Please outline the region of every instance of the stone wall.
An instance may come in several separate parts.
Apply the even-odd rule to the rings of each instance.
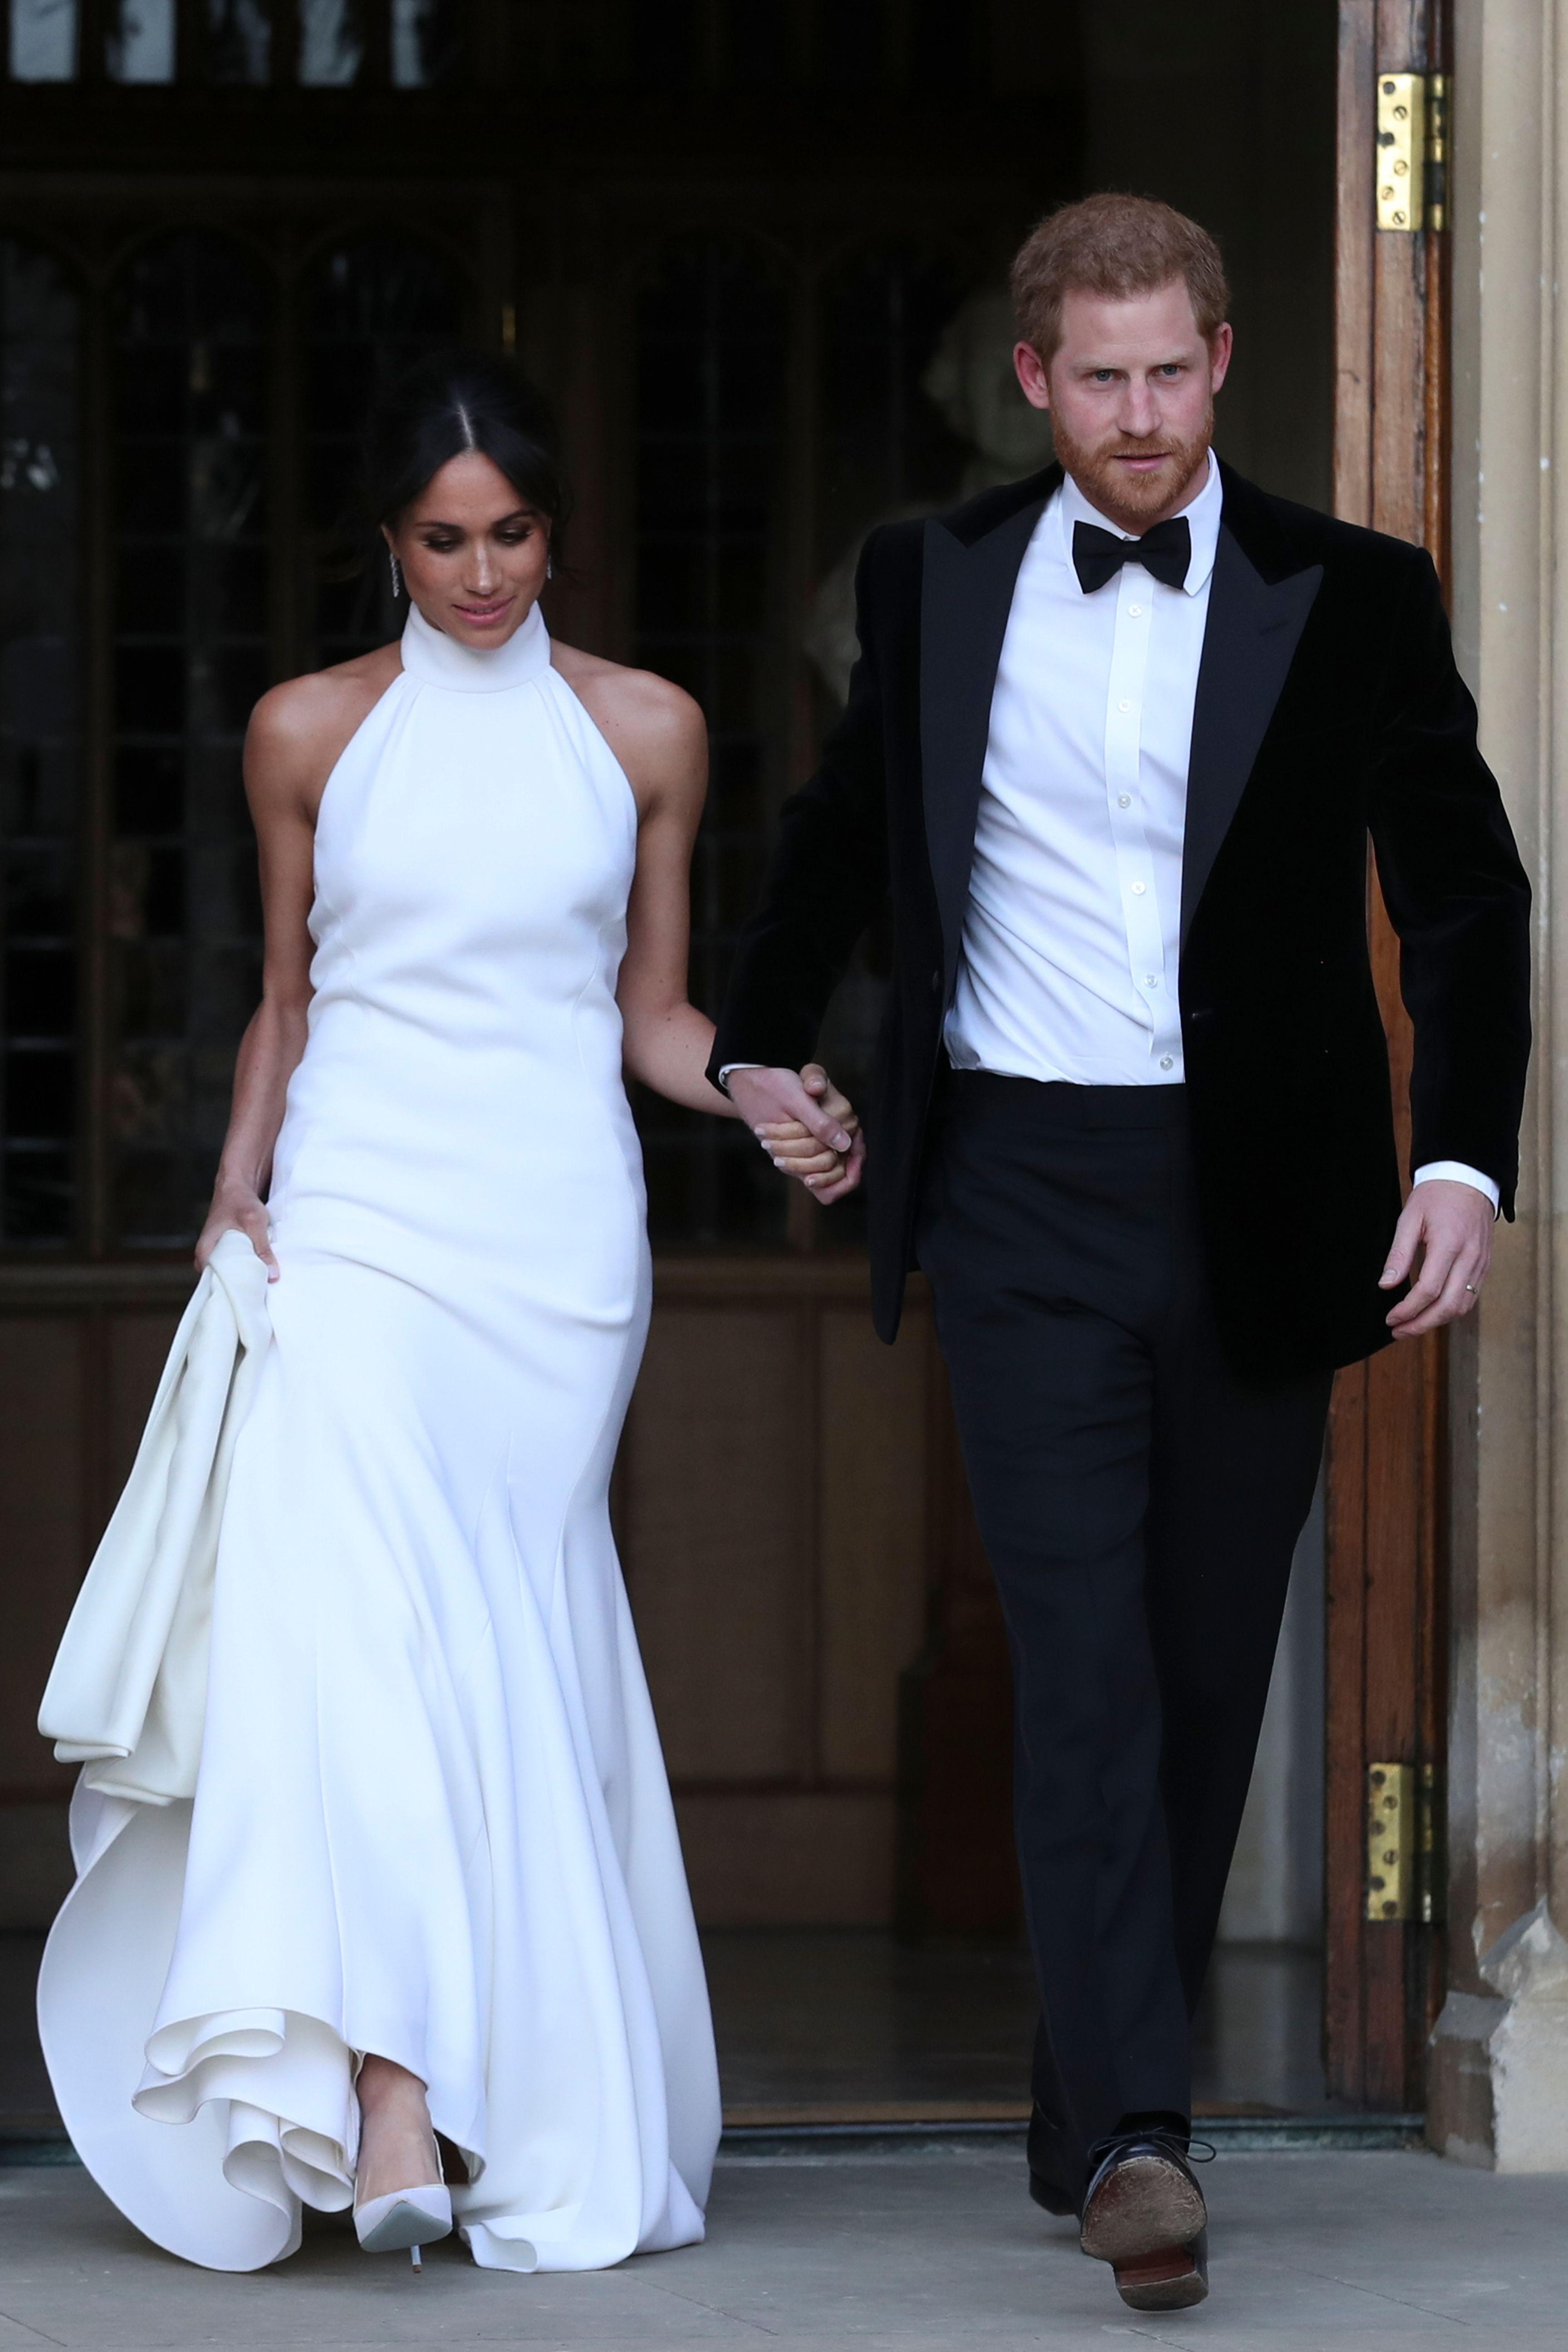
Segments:
[[[1537,895],[1537,1044],[1518,1223],[1500,1229],[1494,1271],[1477,1317],[1454,1333],[1451,1359],[1454,1580],[1450,1786],[1450,1991],[1434,2039],[1428,2130],[1435,2146],[1459,2159],[1512,2170],[1568,2169],[1568,1949],[1553,1923],[1568,1920],[1568,1801],[1560,1783],[1568,1699],[1568,1595],[1563,1587],[1568,1511],[1568,1283],[1563,1282],[1563,1193],[1568,1185],[1568,1080],[1559,1071],[1568,942],[1555,939],[1555,889],[1568,847],[1563,813],[1568,636],[1568,308],[1556,283],[1568,248],[1568,0],[1457,0],[1455,67],[1453,571],[1459,659],[1479,698],[1484,750],[1498,772]]]

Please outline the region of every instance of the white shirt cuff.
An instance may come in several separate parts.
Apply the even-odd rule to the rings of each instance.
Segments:
[[[1489,1200],[1496,1215],[1500,1204],[1500,1188],[1491,1179],[1467,1164],[1455,1161],[1438,1161],[1426,1164],[1414,1172],[1413,1188],[1426,1181],[1440,1180],[1465,1183],[1482,1192]]]
[[[736,1070],[758,1068],[767,1066],[754,1062],[731,1062],[721,1066],[719,1075],[719,1083],[721,1087],[725,1087],[731,1073]]]

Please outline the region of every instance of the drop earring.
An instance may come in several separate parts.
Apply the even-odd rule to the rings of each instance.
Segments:
[[[545,576],[547,582],[553,579],[553,567],[552,557],[547,554],[547,560]]]
[[[400,562],[395,551],[389,551],[389,562],[392,593],[395,602],[403,595],[403,581]]]

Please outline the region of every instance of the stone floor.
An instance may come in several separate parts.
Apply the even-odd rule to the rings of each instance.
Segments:
[[[631,2262],[610,2273],[531,2278],[477,2272],[454,2241],[431,2250],[420,2281],[396,2257],[363,2258],[341,2223],[312,2229],[299,2256],[275,2270],[239,2277],[192,2270],[140,2241],[76,2168],[0,2171],[0,2352],[49,2345],[110,2352],[204,2347],[221,2352],[377,2352],[377,2347],[594,2347],[595,2352],[775,2345],[783,2352],[924,2352],[927,2347],[1099,2352],[1116,2343],[1212,2347],[1223,2352],[1430,2352],[1469,2343],[1484,2352],[1562,2352],[1568,2342],[1568,2178],[1510,2179],[1459,2170],[1422,2153],[1224,2157],[1206,2176],[1215,2220],[1214,2294],[1203,2310],[1156,2320],[1125,2311],[1103,2270],[1078,2254],[1070,2224],[1047,2221],[1022,2196],[1016,2149],[918,2150],[895,2158],[726,2158],[716,2178],[707,2246]]]

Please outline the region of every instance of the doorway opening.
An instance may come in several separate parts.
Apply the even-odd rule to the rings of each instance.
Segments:
[[[846,593],[867,530],[1034,469],[1047,447],[1010,381],[1005,260],[1048,205],[1100,184],[1163,194],[1218,232],[1234,283],[1238,352],[1219,415],[1222,454],[1271,490],[1333,503],[1336,0],[1016,6],[1005,0],[537,6],[525,58],[509,0],[432,12],[439,44],[397,40],[388,5],[343,11],[343,41],[300,58],[210,40],[186,8],[165,46],[87,54],[115,12],[15,4],[0,111],[11,161],[1,225],[0,793],[5,867],[5,1120],[0,1174],[0,1482],[19,1619],[0,1697],[0,2135],[50,2127],[28,2017],[38,1937],[65,1887],[64,1777],[31,1729],[50,1654],[129,1457],[179,1306],[225,1111],[230,1055],[256,990],[258,915],[235,764],[247,708],[265,683],[390,635],[378,572],[345,575],[339,534],[355,421],[379,373],[454,333],[517,352],[560,405],[578,492],[571,577],[556,583],[556,633],[680,679],[709,711],[714,782],[694,874],[693,994],[714,1008],[777,809],[841,704],[853,634]],[[654,1331],[616,1475],[616,1520],[705,1932],[731,2116],[1001,2119],[1023,2112],[1034,2011],[1010,1861],[1005,1661],[989,1580],[968,1525],[928,1318],[918,1297],[895,1350],[873,1339],[857,1216],[788,1201],[746,1139],[640,1103],[658,1271]],[[1200,2095],[1212,2108],[1310,2112],[1363,2088],[1323,2072],[1325,1852],[1336,1834],[1324,1772],[1325,1549],[1332,1503],[1307,1529],[1199,2039]],[[884,959],[873,938],[835,1002],[823,1055],[853,1094],[868,1068]],[[552,94],[527,153],[476,182],[472,121],[543,78]],[[389,124],[419,166],[387,183]]]

